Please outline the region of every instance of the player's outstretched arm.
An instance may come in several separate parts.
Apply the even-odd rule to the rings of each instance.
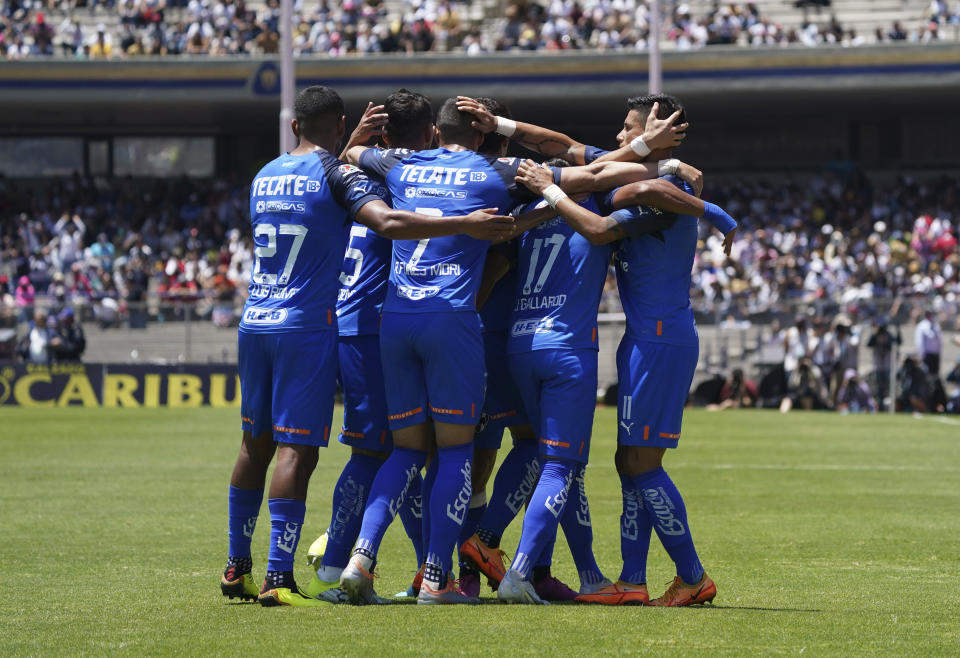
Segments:
[[[511,216],[496,215],[496,208],[482,209],[463,216],[441,217],[393,209],[381,200],[366,202],[355,214],[356,221],[371,228],[379,234],[390,239],[421,239],[463,234],[481,240],[498,240],[511,237],[514,233],[515,221]]]
[[[477,118],[472,122],[473,127],[484,133],[495,132],[506,136],[527,148],[548,157],[559,157],[573,164],[581,165],[585,163],[585,145],[574,140],[567,135],[532,124],[515,121],[494,115],[484,106],[470,97],[458,96],[457,109],[472,114]]]
[[[389,119],[388,114],[384,113],[384,105],[374,105],[371,100],[366,108],[339,157],[341,160],[356,164],[358,162],[349,160],[349,152],[356,147],[364,147],[372,138],[382,136],[384,127]],[[355,158],[359,159],[358,151]]]
[[[653,179],[667,175],[676,175],[691,184],[698,196],[702,190],[703,182],[702,172],[688,164],[675,159],[668,159],[655,162],[643,163],[609,162],[596,162],[583,166],[563,168],[559,186],[568,193],[604,191],[639,181]]]

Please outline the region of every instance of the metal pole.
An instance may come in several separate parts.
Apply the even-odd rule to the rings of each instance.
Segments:
[[[661,26],[661,9],[660,0],[651,0],[649,7],[649,33],[648,37],[649,57],[649,93],[658,94],[662,92],[662,66],[660,46]]]
[[[292,133],[290,125],[294,116],[293,111],[295,87],[294,66],[292,46],[292,24],[293,0],[281,0],[280,44],[281,107],[279,117],[280,153],[288,152],[296,147],[295,139]]]

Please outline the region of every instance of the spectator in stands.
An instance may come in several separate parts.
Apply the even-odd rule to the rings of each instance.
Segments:
[[[904,29],[900,21],[894,21],[891,30],[887,34],[887,38],[892,41],[905,41],[908,37],[907,33]]]
[[[36,295],[34,287],[31,283],[29,277],[24,275],[19,278],[17,287],[15,291],[15,303],[18,310],[18,321],[26,321],[33,313],[33,309]]]
[[[53,347],[53,355],[56,361],[65,362],[79,362],[86,345],[86,339],[82,327],[75,320],[73,308],[67,307],[61,311],[57,318],[58,322],[56,328],[58,340]]]
[[[32,321],[27,334],[18,349],[19,356],[30,363],[49,364],[53,362],[55,351],[60,344],[60,340],[57,331],[57,320],[54,316],[49,317],[44,309],[37,308],[34,312]]]
[[[852,324],[849,318],[844,315],[839,315],[834,322],[834,346],[835,362],[831,382],[831,393],[833,397],[833,406],[837,407],[837,397],[847,375],[851,371],[856,374],[859,367],[859,338],[852,333]]]
[[[948,396],[947,409],[948,413],[956,414],[960,414],[960,357],[958,357],[954,368],[947,374],[946,379],[947,385],[953,387]]]
[[[815,344],[812,331],[808,328],[807,319],[803,316],[797,316],[795,323],[784,335],[784,374],[786,379],[790,380],[801,360],[811,355]]]

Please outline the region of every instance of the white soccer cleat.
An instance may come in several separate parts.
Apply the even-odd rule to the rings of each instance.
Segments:
[[[532,584],[528,581],[523,579],[517,570],[509,569],[505,574],[501,582],[497,591],[497,598],[501,601],[507,603],[520,603],[525,604],[548,605],[548,602],[542,600],[537,594]]]
[[[340,588],[345,592],[349,602],[355,605],[379,604],[380,599],[375,593],[373,584],[374,578],[374,561],[364,555],[354,554],[342,573],[340,581]]]
[[[582,595],[589,595],[596,594],[597,592],[613,585],[614,583],[605,577],[603,580],[597,583],[590,584],[586,584],[581,581],[581,588],[579,593]]]

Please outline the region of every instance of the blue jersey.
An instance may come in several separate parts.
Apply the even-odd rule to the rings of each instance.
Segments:
[[[520,239],[516,296],[508,344],[508,353],[512,354],[539,349],[597,349],[597,313],[613,245],[593,245],[560,217],[556,217],[527,232]],[[593,195],[580,204],[593,212],[600,212],[598,201]]]
[[[251,183],[250,206],[255,246],[255,258],[248,295],[240,325],[242,332],[265,333],[291,331],[336,330],[337,275],[342,265],[350,221],[358,209],[370,201],[382,199],[376,192],[381,187],[355,167],[342,163],[324,150],[305,155],[297,156],[284,154],[266,165]]]
[[[392,242],[364,225],[354,223],[351,227],[339,281],[341,285],[337,302],[337,311],[340,336],[374,335],[379,333],[379,319],[387,289],[387,282],[390,266]]]
[[[584,156],[585,164],[590,164],[602,156],[611,152],[609,151],[592,146],[586,145],[584,149]]]
[[[506,331],[509,326],[510,316],[515,300],[516,279],[517,275],[516,262],[517,256],[516,251],[517,245],[515,240],[490,247],[491,251],[496,250],[504,254],[511,264],[509,271],[498,280],[486,301],[480,309],[480,316],[484,332]]]
[[[688,215],[678,215],[673,223],[664,227],[664,216],[673,217],[670,213],[654,208],[640,206],[616,211],[612,215],[620,224],[629,237],[621,241],[615,256],[617,279],[621,303],[627,320],[626,335],[637,340],[678,345],[693,346],[700,345],[689,294],[693,267],[698,238],[698,218]],[[675,177],[671,176],[666,178],[688,193],[692,193],[688,184]]]
[[[441,148],[415,152],[399,148],[384,151],[366,150],[360,159],[360,166],[370,174],[385,181],[396,208],[437,216],[464,215],[482,208],[496,208],[506,214],[516,203],[532,199],[531,193],[513,180],[521,161],[515,158],[497,158],[468,151],[454,151]],[[397,240],[393,242],[393,255],[387,295],[384,304],[384,311],[407,313],[450,311],[476,311],[476,295],[480,283],[488,241],[476,240],[464,234],[419,240]]]

